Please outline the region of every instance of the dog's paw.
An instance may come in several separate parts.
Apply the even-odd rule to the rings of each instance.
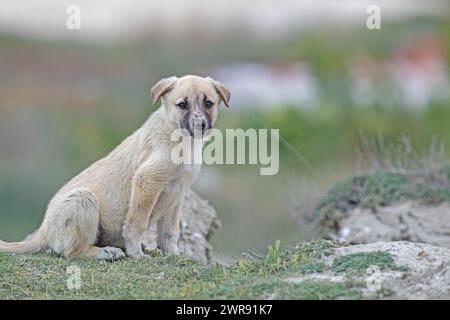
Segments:
[[[144,254],[144,252],[143,251],[138,249],[139,250],[128,250],[126,251],[126,255],[131,258],[139,259],[148,257],[148,255]]]
[[[140,254],[128,255],[128,257],[136,259],[142,259],[151,258],[152,256],[142,253],[143,254]]]
[[[125,253],[119,248],[113,247],[104,247],[102,248],[101,248],[97,256],[99,259],[109,261],[113,261],[122,259],[126,257]]]
[[[162,248],[161,250],[163,254],[163,255],[167,256],[172,255],[179,255],[180,253],[177,245],[175,243],[174,245],[170,245]]]

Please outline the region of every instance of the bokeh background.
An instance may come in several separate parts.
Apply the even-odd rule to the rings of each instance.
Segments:
[[[39,226],[50,198],[67,180],[104,155],[142,124],[155,108],[150,102],[149,89],[161,77],[187,74],[210,75],[228,86],[232,94],[230,109],[221,108],[218,128],[279,128],[282,137],[280,173],[274,176],[259,176],[259,166],[234,165],[205,167],[194,188],[218,210],[223,226],[214,239],[216,251],[226,254],[236,254],[253,248],[261,249],[278,239],[287,245],[305,237],[292,212],[292,204],[300,192],[303,179],[322,190],[343,177],[355,173],[362,134],[369,139],[382,136],[386,144],[406,134],[417,150],[426,150],[435,137],[445,144],[450,145],[450,5],[448,0],[436,1],[325,1],[195,0],[191,1],[45,0],[0,0],[0,237],[4,240],[19,240]],[[72,3],[81,7],[81,30],[66,29],[67,8]],[[368,30],[366,8],[373,3],[381,8],[381,30]]]

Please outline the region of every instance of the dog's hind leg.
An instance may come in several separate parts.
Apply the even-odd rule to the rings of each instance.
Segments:
[[[55,199],[51,206],[47,215],[45,223],[47,232],[47,239],[49,247],[58,253],[64,254],[67,257],[93,257],[106,260],[116,260],[126,256],[120,248],[107,247],[101,248],[94,246],[96,242],[99,228],[100,210],[100,206],[96,196],[89,188],[78,188]]]

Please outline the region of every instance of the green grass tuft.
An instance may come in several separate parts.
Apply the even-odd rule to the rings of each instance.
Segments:
[[[315,242],[305,243],[301,243],[291,248],[283,250],[279,241],[275,242],[275,246],[269,246],[267,254],[263,255],[257,252],[245,253],[247,260],[240,260],[236,265],[239,270],[248,274],[256,273],[262,275],[268,275],[283,272],[298,272],[303,274],[319,272],[325,269],[324,263],[320,261],[321,257],[331,254],[331,249],[338,244],[331,241],[321,240]]]
[[[342,256],[335,258],[332,264],[332,271],[339,273],[355,273],[359,274],[364,273],[368,270],[369,267],[374,266],[378,267],[380,270],[391,269],[396,270],[398,269],[391,254],[387,252],[381,251],[374,251],[370,252],[365,252],[350,254]]]

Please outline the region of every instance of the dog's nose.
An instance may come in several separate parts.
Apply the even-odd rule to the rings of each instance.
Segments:
[[[203,129],[207,128],[208,123],[204,116],[200,117],[193,117],[191,120],[191,126],[194,128],[199,128],[201,127]]]
[[[203,119],[195,118],[195,117],[190,120],[190,127],[192,131],[199,132],[203,130]]]
[[[190,125],[191,129],[191,135],[196,136],[194,135],[200,134],[198,135],[203,135],[203,134],[208,128],[208,124],[207,120],[203,117],[201,118],[192,118],[191,121]]]

